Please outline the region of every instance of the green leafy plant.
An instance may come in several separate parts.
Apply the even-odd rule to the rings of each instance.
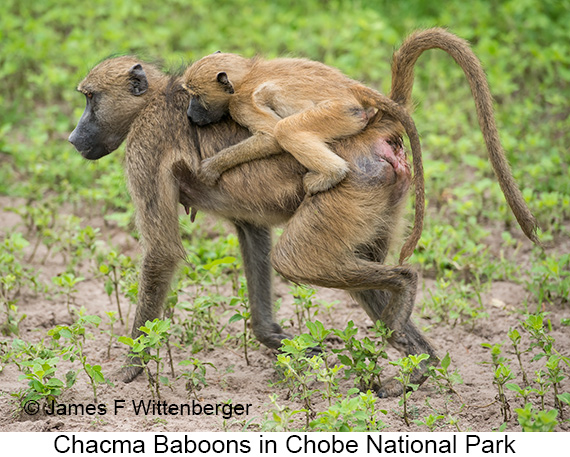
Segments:
[[[19,380],[27,380],[29,387],[26,391],[15,394],[19,397],[22,406],[31,401],[37,401],[44,400],[48,402],[55,401],[62,393],[65,386],[64,382],[55,376],[60,358],[56,356],[55,357],[45,358],[38,357],[32,360],[22,362],[21,366],[24,367],[24,374],[19,376]],[[75,379],[73,378],[68,382],[68,387],[74,384]]]
[[[334,333],[344,344],[343,349],[333,349],[333,352],[337,353],[339,359],[345,367],[346,377],[354,377],[354,382],[364,391],[369,389],[375,390],[382,386],[381,377],[381,373],[383,368],[379,363],[379,359],[387,359],[387,355],[385,351],[388,339],[392,332],[386,328],[385,324],[379,321],[376,322],[373,330],[376,337],[376,342],[368,337],[358,339],[355,337],[358,331],[353,322],[349,321],[345,329],[341,331],[335,328]]]
[[[177,378],[181,378],[186,381],[185,386],[187,392],[193,395],[198,400],[197,392],[208,385],[206,378],[206,370],[208,366],[216,369],[212,363],[208,362],[203,362],[194,357],[190,359],[181,361],[178,365],[185,367],[192,367],[192,371],[185,371]]]
[[[64,273],[59,275],[52,278],[52,282],[58,287],[57,293],[64,296],[67,309],[68,313],[71,317],[75,317],[76,311],[71,305],[75,303],[75,294],[78,294],[77,284],[85,280],[85,278],[81,277],[77,277],[72,273]]]
[[[429,299],[425,299],[422,303],[422,313],[431,318],[436,322],[443,322],[448,325],[465,324],[470,324],[472,329],[477,320],[488,316],[484,309],[478,289],[471,284],[467,284],[459,281],[455,278],[440,278],[437,282],[435,291],[429,290]],[[472,304],[473,300],[478,301],[476,306]]]
[[[534,297],[537,304],[537,314],[542,309],[542,305],[546,301],[552,304],[556,299],[568,304],[570,297],[570,254],[566,254],[561,256],[553,255],[543,255],[542,258],[533,263],[530,270],[530,279],[526,282],[527,288]]]
[[[424,420],[414,419],[413,421],[416,425],[423,426],[427,427],[430,432],[433,432],[441,425],[439,424],[445,420],[445,415],[438,415],[430,414],[423,419]]]
[[[428,373],[431,379],[436,385],[441,392],[448,391],[456,395],[462,400],[460,395],[454,387],[458,384],[462,384],[463,380],[458,370],[451,372],[449,370],[451,359],[448,352],[441,360],[439,366],[428,366]]]
[[[377,395],[374,392],[368,391],[364,393],[353,387],[347,393],[347,397],[337,402],[325,411],[318,413],[315,419],[310,424],[310,431],[323,431],[330,432],[334,431],[345,432],[361,432],[380,431],[388,427],[378,416],[378,413],[387,414],[386,410],[376,410]]]
[[[516,377],[507,364],[507,360],[502,355],[502,344],[496,344],[492,345],[487,343],[481,343],[484,348],[490,349],[491,353],[493,369],[493,384],[497,387],[498,393],[498,399],[503,417],[504,422],[508,422],[510,415],[510,406],[507,398],[505,394],[505,385],[511,380]]]
[[[80,311],[78,320],[69,326],[63,325],[59,325],[55,328],[50,330],[48,333],[54,341],[59,342],[61,339],[69,341],[69,346],[64,346],[62,350],[63,359],[73,361],[77,359],[80,363],[83,371],[87,376],[91,385],[93,392],[94,402],[97,403],[97,385],[104,383],[112,385],[111,381],[104,376],[101,365],[94,365],[88,362],[84,349],[85,339],[88,334],[86,330],[88,325],[98,327],[101,322],[101,318],[97,316],[85,315]]]
[[[277,360],[276,364],[278,368],[282,369],[284,378],[282,382],[288,387],[292,399],[298,398],[303,402],[303,407],[302,411],[305,412],[306,426],[308,429],[310,420],[314,416],[312,396],[319,391],[311,387],[312,382],[316,379],[316,374],[312,369],[307,352],[317,344],[309,334],[301,334],[290,340],[286,339],[282,340],[281,353],[277,355]],[[312,358],[317,358],[317,355],[313,355]]]
[[[510,339],[516,355],[522,375],[524,384],[526,386],[530,385],[529,384],[528,378],[521,359],[522,352],[521,352],[519,347],[521,342],[521,336],[519,332],[516,328],[510,328],[508,334],[509,339]]]
[[[524,408],[518,408],[514,410],[517,414],[517,419],[524,432],[552,432],[558,424],[556,418],[559,412],[555,409],[548,411],[535,411],[531,403],[526,403]]]
[[[260,426],[263,431],[288,432],[292,431],[295,423],[294,417],[299,414],[303,414],[305,410],[291,410],[288,406],[284,406],[277,403],[278,395],[274,393],[269,395],[270,400],[273,407],[266,415],[265,419]]]
[[[118,254],[115,250],[111,250],[101,261],[99,265],[99,270],[105,277],[105,290],[110,299],[113,294],[114,294],[116,304],[120,322],[125,325],[125,331],[128,331],[128,317],[130,313],[130,304],[126,319],[123,318],[120,300],[120,286],[123,278],[127,275],[130,270],[134,270],[134,266],[131,258],[122,254]]]
[[[416,391],[419,386],[418,384],[411,383],[411,376],[414,370],[417,370],[422,362],[429,359],[429,355],[425,354],[420,354],[418,355],[411,355],[398,359],[399,360],[388,362],[392,365],[396,366],[398,369],[398,374],[393,378],[401,383],[403,389],[402,398],[400,401],[400,406],[403,406],[403,418],[407,426],[409,426],[408,408],[408,401],[413,392]]]
[[[538,349],[538,351],[533,358],[534,361],[540,360],[546,358],[545,366],[548,384],[552,386],[555,404],[562,413],[562,406],[558,397],[560,388],[560,383],[566,378],[562,369],[561,362],[570,367],[570,358],[559,353],[554,347],[555,340],[548,332],[544,325],[544,321],[547,313],[538,313],[525,316],[527,317],[522,323],[523,327],[529,332],[532,341],[529,350]]]
[[[240,321],[243,321],[243,331],[241,334],[241,338],[243,338],[242,344],[241,344],[244,350],[244,355],[247,365],[250,365],[248,357],[248,347],[252,338],[248,329],[248,324],[251,317],[251,313],[249,305],[249,301],[246,296],[246,289],[245,280],[240,282],[240,286],[238,290],[238,297],[234,297],[229,304],[231,307],[240,306],[244,309],[238,309],[234,315],[230,317],[229,324]]]
[[[133,366],[141,367],[147,377],[149,388],[153,397],[160,399],[160,384],[169,384],[169,379],[159,374],[163,371],[164,362],[160,354],[161,347],[165,346],[170,334],[169,332],[171,323],[169,319],[161,320],[155,318],[152,322],[146,321],[145,325],[140,327],[141,335],[135,339],[124,336],[119,337],[118,341],[123,343],[130,347],[131,355],[133,362]],[[151,362],[155,362],[156,372],[154,378],[152,377],[149,366]]]
[[[295,314],[297,318],[297,323],[300,334],[303,330],[304,323],[311,321],[318,306],[314,301],[314,297],[316,293],[316,290],[305,286],[296,285],[291,287],[291,293],[293,296],[293,304],[295,308]]]
[[[105,313],[109,319],[109,329],[104,332],[109,336],[109,341],[107,347],[107,359],[110,359],[111,355],[111,350],[113,342],[117,337],[114,331],[114,326],[117,321],[118,320],[116,316],[117,312],[111,311],[106,311]]]

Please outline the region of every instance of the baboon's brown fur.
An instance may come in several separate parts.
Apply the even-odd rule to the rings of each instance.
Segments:
[[[325,143],[361,132],[375,112],[373,108],[396,111],[388,114],[410,116],[390,99],[345,76],[339,71],[322,63],[303,59],[285,58],[266,60],[259,58],[247,59],[235,54],[215,53],[199,60],[188,68],[183,77],[185,86],[193,97],[187,114],[201,126],[215,122],[228,113],[237,122],[250,130],[253,136],[232,148],[231,156],[222,151],[219,156],[206,162],[201,174],[215,182],[224,171],[242,163],[286,150],[309,170],[304,179],[306,193],[310,195],[330,189],[344,178],[348,170],[347,162],[335,154]]]
[[[373,320],[383,320],[393,331],[390,342],[407,354],[428,353],[432,364],[437,360],[436,352],[409,319],[415,300],[417,274],[407,266],[384,265],[387,254],[397,246],[403,229],[403,215],[411,174],[398,137],[402,133],[399,124],[388,116],[373,120],[361,133],[338,141],[332,146],[335,153],[349,164],[349,171],[345,179],[331,190],[306,197],[303,186],[304,167],[286,152],[237,166],[227,171],[213,187],[205,185],[197,175],[201,161],[248,137],[250,133],[228,118],[202,128],[188,122],[186,111],[190,99],[179,78],[165,76],[155,68],[132,57],[120,57],[104,61],[95,67],[77,88],[88,96],[88,107],[69,139],[86,158],[97,159],[110,152],[126,138],[126,170],[144,248],[139,285],[139,301],[132,333],[135,338],[145,321],[161,316],[163,303],[177,264],[184,256],[178,225],[177,205],[213,213],[234,222],[242,253],[252,313],[252,328],[258,339],[268,347],[277,348],[286,335],[274,319],[271,291],[271,266],[292,281],[348,290]],[[401,394],[400,383],[388,379],[376,392],[381,396]],[[271,226],[285,224],[283,234],[272,248]],[[433,33],[437,41],[449,38],[442,30],[420,32],[412,41]],[[403,74],[407,79],[396,92],[403,93],[411,86],[412,73],[400,70],[395,75]],[[139,371],[131,367],[123,371],[123,379],[130,381]],[[419,383],[425,378],[425,367],[414,374],[412,382]],[[408,105],[407,94],[398,102]]]
[[[419,138],[413,121],[408,111],[387,97],[349,78],[336,69],[315,61],[289,58],[266,60],[258,58],[247,59],[235,54],[215,53],[199,60],[186,70],[183,77],[185,87],[192,97],[187,115],[200,126],[218,121],[228,113],[239,124],[249,129],[252,136],[241,142],[223,150],[214,157],[204,160],[198,175],[209,184],[213,185],[225,171],[245,162],[262,158],[287,150],[308,170],[304,178],[305,189],[308,196],[330,189],[344,179],[349,169],[347,162],[328,147],[327,142],[354,135],[363,130],[372,116],[376,123],[384,113],[401,122],[408,135],[415,160],[414,179],[417,190],[416,217],[412,235],[401,255],[402,261],[411,256],[423,229],[424,197],[424,181]],[[396,130],[392,138],[397,139],[401,134]]]

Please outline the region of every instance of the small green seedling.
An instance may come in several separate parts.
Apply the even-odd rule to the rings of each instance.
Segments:
[[[62,348],[63,359],[73,361],[78,359],[84,372],[88,376],[93,392],[94,398],[94,402],[97,403],[97,385],[104,383],[113,385],[111,381],[106,378],[102,372],[102,367],[99,365],[93,365],[87,361],[87,357],[84,351],[85,338],[89,335],[86,331],[88,325],[98,327],[102,319],[98,316],[84,315],[82,309],[79,314],[79,319],[70,326],[60,325],[48,332],[54,341],[59,343],[61,339],[69,341],[70,345]]]
[[[282,406],[277,403],[278,398],[278,394],[269,394],[270,402],[274,405],[273,409],[268,412],[267,415],[271,414],[271,419],[266,418],[264,422],[260,425],[263,431],[288,432],[293,430],[293,426],[295,422],[295,416],[304,413],[304,410],[292,410],[287,406]]]
[[[31,401],[39,401],[43,399],[48,402],[53,402],[60,396],[66,384],[56,377],[57,365],[60,359],[59,357],[51,357],[47,358],[37,357],[35,359],[21,362],[21,366],[25,374],[19,375],[19,380],[27,380],[29,387],[24,393],[15,394],[20,398],[22,406]],[[72,381],[68,387],[74,384]]]
[[[209,366],[215,369],[217,368],[210,362],[203,362],[198,359],[193,357],[192,359],[180,361],[179,365],[185,367],[192,367],[192,371],[184,371],[177,379],[181,378],[186,380],[185,388],[188,393],[193,394],[197,401],[198,399],[197,392],[208,385],[206,378],[206,368]]]
[[[248,326],[251,316],[249,301],[246,295],[247,290],[246,288],[245,281],[240,281],[240,286],[238,290],[238,297],[233,297],[229,304],[232,307],[242,306],[242,309],[237,309],[236,312],[229,320],[230,325],[241,320],[243,323],[243,331],[241,335],[243,339],[242,345],[244,349],[244,356],[247,364],[249,367],[248,351],[247,351],[251,338],[250,333],[248,330]]]
[[[295,309],[295,313],[300,334],[303,330],[303,325],[304,323],[312,320],[314,314],[313,309],[318,309],[318,305],[314,301],[314,297],[316,293],[316,290],[305,286],[296,285],[291,287],[290,291],[293,296],[293,302]]]
[[[334,334],[341,339],[344,344],[344,348],[340,349],[333,349],[333,352],[338,354],[338,358],[345,367],[346,372],[345,377],[354,377],[355,385],[359,386],[362,391],[375,390],[381,387],[381,373],[383,369],[382,365],[379,363],[379,359],[387,359],[386,347],[388,339],[392,333],[381,321],[377,321],[374,326],[375,342],[366,336],[361,340],[355,337],[358,331],[353,322],[349,321],[344,331],[338,330],[334,330]]]
[[[448,352],[442,359],[439,366],[428,366],[428,371],[430,378],[434,381],[440,392],[448,391],[454,394],[463,402],[461,396],[454,387],[458,384],[463,384],[463,380],[458,370],[451,372],[449,370],[451,359]]]
[[[160,399],[160,383],[168,385],[169,383],[167,378],[159,375],[163,370],[164,363],[160,354],[160,350],[166,343],[170,335],[169,331],[171,322],[169,319],[161,320],[155,318],[152,322],[146,321],[145,326],[139,327],[143,334],[133,340],[132,338],[123,336],[119,337],[118,341],[123,343],[131,348],[131,354],[133,362],[133,366],[138,366],[142,368],[146,374],[150,390],[153,397]],[[153,360],[156,365],[156,374],[154,380],[151,375],[149,365]]]
[[[11,274],[8,274],[0,278],[0,299],[3,303],[4,307],[5,321],[0,327],[2,334],[7,336],[13,334],[17,336],[19,335],[19,325],[26,315],[18,315],[18,306],[16,306],[17,301],[14,299],[10,299],[11,291],[15,288],[17,280],[15,275]]]
[[[434,432],[440,425],[440,422],[442,422],[446,419],[444,415],[436,415],[430,414],[423,419],[425,420],[414,419],[413,422],[417,425],[422,426],[426,426],[430,432]]]
[[[75,303],[75,295],[78,291],[76,285],[86,279],[82,277],[77,277],[72,273],[63,273],[63,274],[56,276],[52,278],[52,282],[59,288],[57,292],[59,294],[65,296],[67,310],[69,315],[74,318],[77,313],[75,309],[70,306]]]
[[[104,332],[109,336],[109,340],[107,348],[107,359],[111,359],[110,353],[113,342],[117,337],[114,331],[114,325],[118,320],[116,316],[118,312],[112,311],[106,311],[105,313],[109,319],[109,329]]]
[[[284,378],[283,382],[288,386],[292,399],[297,397],[303,402],[306,421],[306,428],[308,428],[310,419],[314,414],[312,398],[319,390],[311,388],[312,383],[316,378],[316,374],[311,367],[310,359],[307,355],[310,350],[318,344],[310,334],[301,334],[290,340],[286,339],[282,340],[281,352],[277,357],[276,367],[283,369]],[[310,358],[319,358],[315,355]]]
[[[119,292],[122,279],[127,273],[130,270],[134,270],[134,265],[131,258],[122,254],[118,254],[115,250],[111,250],[101,261],[99,265],[99,271],[106,277],[105,284],[105,290],[110,299],[112,295],[114,295],[120,322],[125,325],[126,331],[128,331],[128,315],[126,324],[123,317],[120,300],[120,294]]]
[[[310,424],[310,431],[341,432],[373,432],[380,431],[388,427],[386,424],[378,418],[378,413],[387,414],[387,410],[376,410],[376,402],[378,398],[375,393],[369,390],[366,392],[359,392],[359,389],[354,388],[347,391],[347,397],[329,407],[326,411],[318,413],[316,418]]]
[[[515,328],[510,328],[508,334],[509,339],[510,339],[514,349],[519,365],[522,375],[525,386],[529,386],[529,383],[526,372],[523,365],[521,358],[522,353],[519,348],[521,341],[521,336],[519,331]]]
[[[392,365],[396,366],[398,369],[398,375],[393,378],[400,382],[403,389],[402,398],[400,402],[400,406],[403,406],[403,419],[409,427],[408,411],[407,407],[409,399],[413,392],[417,390],[419,386],[418,384],[411,383],[411,376],[414,370],[418,369],[421,363],[429,359],[429,355],[425,354],[421,354],[417,355],[411,355],[401,358],[396,361],[388,362]]]
[[[555,409],[548,411],[537,411],[533,409],[531,402],[525,404],[525,408],[519,408],[515,409],[518,421],[524,432],[552,432],[558,424],[556,418],[559,412]]]
[[[496,344],[492,345],[487,343],[481,343],[482,347],[487,348],[491,350],[494,377],[492,383],[496,385],[498,392],[498,397],[502,415],[505,423],[510,419],[510,406],[507,398],[505,394],[505,385],[511,380],[516,377],[507,364],[508,360],[503,357],[501,348],[502,344]]]

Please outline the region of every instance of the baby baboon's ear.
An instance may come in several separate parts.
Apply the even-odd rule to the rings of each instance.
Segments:
[[[234,90],[233,86],[228,77],[226,72],[219,72],[217,75],[217,81],[221,84],[225,91],[229,93],[230,94],[234,94]]]
[[[131,91],[134,95],[138,96],[144,94],[148,89],[148,81],[145,73],[143,68],[141,64],[135,64],[129,71],[129,76],[131,87]]]

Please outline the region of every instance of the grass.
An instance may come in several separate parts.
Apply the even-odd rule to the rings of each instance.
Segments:
[[[66,140],[83,110],[81,98],[73,89],[93,65],[113,53],[131,53],[158,60],[171,70],[218,49],[250,56],[303,56],[336,66],[350,76],[384,92],[390,91],[390,56],[409,31],[441,25],[469,40],[485,67],[496,103],[497,122],[514,174],[540,224],[545,251],[528,247],[506,204],[487,160],[469,89],[461,70],[442,52],[432,51],[421,57],[416,70],[414,118],[422,137],[428,209],[423,236],[411,260],[424,277],[436,280],[417,307],[434,327],[462,327],[469,331],[488,319],[481,298],[496,280],[524,285],[528,297],[514,304],[513,313],[521,316],[521,325],[488,346],[498,350],[488,382],[497,385],[502,419],[527,430],[552,430],[565,419],[567,393],[559,391],[568,371],[568,354],[554,342],[544,310],[568,306],[570,285],[568,242],[570,214],[569,150],[570,44],[567,33],[570,11],[567,3],[554,0],[524,0],[451,2],[312,0],[292,5],[284,0],[255,4],[248,0],[218,1],[213,9],[209,0],[151,2],[103,0],[86,4],[69,1],[28,2],[6,0],[0,4],[0,191],[5,202],[2,215],[17,214],[23,223],[0,232],[0,369],[11,364],[22,374],[21,391],[12,392],[17,400],[58,398],[76,382],[89,382],[96,397],[98,385],[108,381],[99,364],[83,351],[83,319],[76,307],[79,283],[95,283],[109,297],[106,324],[92,334],[109,355],[115,340],[124,335],[130,308],[137,298],[136,260],[109,239],[111,231],[136,241],[132,208],[122,170],[122,149],[95,164],[83,161]],[[259,348],[249,333],[249,311],[236,236],[199,214],[196,222],[180,221],[189,262],[181,268],[168,301],[169,342],[189,352],[186,371],[167,377],[166,361],[171,351],[159,337],[148,354],[158,377],[148,387],[160,395],[159,386],[184,381],[193,395],[208,384],[207,351],[225,346],[249,356]],[[382,430],[384,413],[365,391],[338,398],[340,376],[345,373],[370,386],[382,369],[371,359],[386,356],[381,340],[368,333],[334,348],[339,356],[331,360],[306,358],[299,350],[281,358],[292,374],[266,408],[268,419],[259,427],[270,430]],[[293,332],[307,334],[315,346],[331,345],[327,335],[356,335],[356,328],[315,327],[333,308],[314,299],[314,290],[295,286],[290,291],[295,308]],[[407,397],[402,417],[430,430],[448,427],[459,430],[466,405],[450,382],[446,368],[439,375],[439,396],[447,399],[443,406],[414,419],[414,396]],[[47,333],[21,333],[26,326],[25,303],[30,294],[63,309],[70,322],[57,322],[51,330],[70,344],[48,344]],[[61,362],[72,355],[81,362],[66,379]],[[314,400],[316,386],[326,393],[326,408],[318,412]],[[53,255],[64,259],[60,271],[46,271],[45,263]],[[505,354],[509,337],[515,345],[512,361]],[[516,365],[525,376],[512,378]],[[288,388],[296,398],[283,399]],[[91,227],[99,219],[102,229]]]

